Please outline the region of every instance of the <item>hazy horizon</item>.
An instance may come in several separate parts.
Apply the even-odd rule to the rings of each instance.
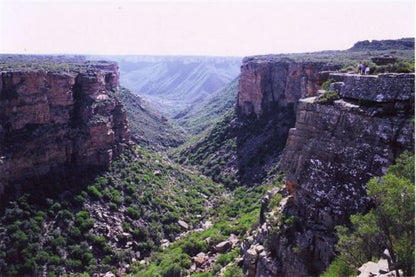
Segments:
[[[358,41],[369,40],[398,39],[408,37],[415,37],[415,25],[414,2],[405,0],[391,1],[365,0],[328,1],[324,0],[236,1],[156,1],[150,2],[138,0],[112,1],[81,0],[65,1],[7,1],[0,1],[0,53],[17,54],[119,55],[168,56],[230,56],[239,57],[251,55],[311,52],[330,50],[346,50]]]

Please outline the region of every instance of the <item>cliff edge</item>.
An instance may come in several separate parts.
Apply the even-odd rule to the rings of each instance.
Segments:
[[[414,112],[414,74],[383,74],[378,76],[346,74],[330,74],[329,78],[338,81],[330,85],[330,89],[336,91],[339,96],[329,100],[325,98],[325,94],[302,99],[298,102],[295,128],[290,129],[286,145],[281,158],[280,168],[286,175],[286,190],[288,194],[278,207],[269,207],[269,201],[277,192],[265,198],[261,216],[262,221],[253,244],[246,244],[246,267],[251,276],[295,276],[318,275],[327,267],[334,256],[336,238],[334,226],[348,224],[349,216],[354,213],[367,211],[369,205],[366,193],[366,184],[371,177],[382,175],[398,155],[406,150],[412,151],[414,147],[414,131],[411,119]],[[267,251],[253,255],[253,246],[267,242]],[[275,220],[276,208],[282,215],[283,219]]]
[[[124,108],[115,95],[119,88],[118,66],[114,63],[106,62],[91,63],[76,61],[76,66],[68,70],[65,63],[57,64],[52,70],[24,68],[16,66],[7,67],[3,66],[0,75],[0,196],[7,188],[17,192],[23,188],[35,187],[44,181],[49,176],[58,176],[63,179],[75,174],[108,167],[113,157],[119,154],[129,140],[129,132]]]

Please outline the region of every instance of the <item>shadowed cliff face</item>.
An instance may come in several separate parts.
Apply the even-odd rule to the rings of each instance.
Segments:
[[[305,63],[297,62],[287,59],[274,60],[266,56],[245,58],[241,67],[241,73],[236,107],[239,120],[242,126],[242,130],[237,137],[237,152],[239,173],[243,182],[248,183],[260,180],[267,170],[276,164],[278,158],[284,148],[289,129],[295,126],[295,113],[297,102],[301,97],[316,95],[322,83],[329,75],[319,73],[323,70],[327,70],[327,66],[322,63],[315,63],[311,62]]]
[[[114,94],[118,89],[118,79],[117,64],[109,63],[94,66],[91,70],[74,73],[55,73],[43,71],[10,71],[1,73],[0,86],[0,194],[12,184],[11,188],[19,190],[21,186],[31,186],[51,174],[57,174],[64,178],[69,171],[73,173],[108,167],[113,156],[118,154],[122,150],[123,144],[129,141],[129,133],[124,108]]]
[[[263,272],[263,276],[294,276],[317,275],[327,267],[334,255],[334,245],[336,241],[334,225],[347,224],[350,215],[368,208],[368,199],[366,195],[366,184],[371,177],[380,176],[385,173],[387,168],[399,154],[406,150],[412,151],[414,147],[414,129],[411,122],[411,118],[414,112],[414,74],[389,74],[377,76],[367,76],[340,74],[334,74],[329,77],[341,82],[331,84],[331,89],[336,90],[342,98],[331,103],[320,102],[318,97],[311,97],[300,100],[297,107],[296,126],[290,130],[286,145],[281,158],[280,167],[286,175],[286,183],[289,197],[281,209],[286,217],[293,217],[293,224],[285,228],[279,227],[270,233],[267,228],[275,228],[278,224],[265,220],[259,231],[258,242],[268,240],[269,257],[257,262],[258,272]],[[266,209],[261,218],[268,218]]]

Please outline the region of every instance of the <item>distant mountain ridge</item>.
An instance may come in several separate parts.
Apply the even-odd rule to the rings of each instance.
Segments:
[[[205,99],[222,88],[238,76],[242,57],[214,57],[192,56],[105,56],[105,59],[113,60],[118,62],[120,69],[120,84],[141,96],[152,104],[168,117],[174,117],[178,118],[183,112],[188,110],[194,105]],[[99,56],[93,56],[92,58],[97,59],[104,58]]]
[[[379,40],[374,40],[370,41],[368,40],[360,41],[354,44],[352,48],[348,49],[349,50],[355,51],[368,50],[393,50],[391,49],[398,50],[413,50],[415,45],[415,38],[401,38],[403,39]]]
[[[181,114],[177,118],[177,123],[187,130],[191,134],[198,134],[202,132],[217,121],[230,109],[235,105],[238,89],[238,78],[236,78],[222,89],[216,92],[197,104],[192,106],[189,110]]]

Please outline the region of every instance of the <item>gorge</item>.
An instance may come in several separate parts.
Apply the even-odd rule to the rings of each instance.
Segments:
[[[350,216],[357,213],[365,213],[375,205],[367,193],[367,182],[373,177],[381,177],[403,152],[414,152],[414,39],[392,42],[358,43],[350,50],[298,54],[253,56],[242,59],[239,77],[176,119],[156,112],[126,88],[121,88],[117,63],[104,61],[87,61],[81,57],[40,57],[1,55],[0,109],[0,275],[67,276],[73,274],[108,276],[317,276],[323,273],[338,255],[336,225],[351,227]],[[355,73],[356,62],[367,60],[372,70],[370,76]],[[159,80],[156,71],[150,80]],[[389,54],[389,60],[379,58]],[[231,80],[231,74],[224,79]]]

